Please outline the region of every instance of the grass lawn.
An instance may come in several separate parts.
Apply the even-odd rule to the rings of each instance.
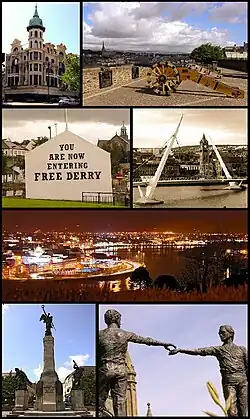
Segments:
[[[124,208],[124,206],[120,205],[101,204],[89,203],[85,203],[78,201],[70,201],[50,200],[28,199],[24,198],[14,197],[2,197],[2,207],[5,208],[110,208],[115,207],[120,208]]]

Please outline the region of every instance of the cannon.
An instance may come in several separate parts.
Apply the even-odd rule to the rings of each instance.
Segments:
[[[220,93],[224,93],[227,97],[244,99],[244,91],[236,87],[228,85],[220,81],[221,75],[219,71],[192,64],[188,64],[180,62],[174,63],[167,61],[161,61],[163,62],[154,63],[149,69],[147,75],[147,84],[156,94],[160,95],[169,96],[176,91],[177,87],[185,80],[190,80],[198,84],[204,85],[212,90]]]

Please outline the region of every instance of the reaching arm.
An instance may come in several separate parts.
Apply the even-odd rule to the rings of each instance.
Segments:
[[[197,356],[216,356],[217,350],[216,352],[216,347],[203,347],[205,348],[191,349],[178,349],[171,351],[170,351],[169,355],[174,355],[178,353]]]
[[[176,346],[170,343],[162,342],[163,341],[158,341],[148,337],[147,338],[143,337],[140,336],[133,333],[130,333],[130,335],[128,341],[131,342],[140,344],[144,344],[150,346],[164,346],[162,347],[173,346],[175,349],[176,347]]]

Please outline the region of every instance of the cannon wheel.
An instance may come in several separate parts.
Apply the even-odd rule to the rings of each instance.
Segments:
[[[171,92],[174,92],[181,82],[180,77],[178,70],[175,65],[167,61],[153,64],[147,74],[147,81],[148,85],[156,94],[166,96],[170,96]]]

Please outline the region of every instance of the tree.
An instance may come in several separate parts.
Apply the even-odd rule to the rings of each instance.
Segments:
[[[165,287],[169,289],[174,291],[179,289],[179,284],[175,277],[174,277],[170,275],[161,275],[157,277],[154,282],[154,287],[159,289],[163,289]]]
[[[154,284],[153,283],[152,279],[151,279],[148,271],[145,267],[141,266],[140,266],[133,271],[130,276],[130,286],[131,284],[132,288],[136,288],[139,287],[139,289],[142,289],[150,287]]]
[[[65,68],[65,72],[62,77],[61,75],[61,80],[66,84],[68,85],[69,90],[74,91],[80,92],[80,76],[81,78],[80,71],[80,57],[74,54],[67,54],[64,59]]]
[[[26,169],[25,168],[25,160],[24,156],[15,156],[14,159],[14,165],[18,167],[22,170]]]
[[[15,395],[15,391],[18,389],[19,385],[18,379],[13,375],[10,373],[10,374],[4,377],[2,377],[2,404],[8,404],[10,408],[14,405]]]
[[[6,156],[2,151],[2,174],[6,174],[8,173],[9,165],[9,161],[8,156]]]
[[[45,137],[38,137],[38,139],[36,140],[34,140],[34,144],[32,148],[33,149],[37,147],[38,146],[39,146],[48,141],[48,137],[44,136]]]
[[[212,64],[212,61],[217,61],[226,58],[225,49],[218,46],[207,43],[208,44],[203,44],[197,48],[196,48],[191,52],[190,57],[195,60],[195,61],[200,62],[207,64]]]

